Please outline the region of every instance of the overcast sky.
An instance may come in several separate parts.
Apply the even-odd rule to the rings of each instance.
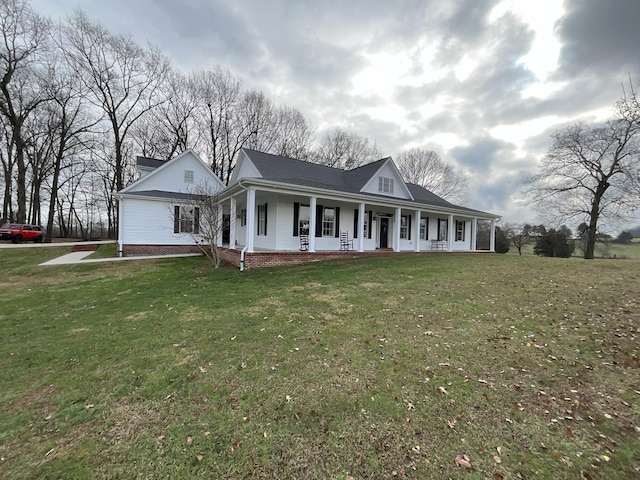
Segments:
[[[247,87],[260,89],[276,103],[298,108],[319,131],[339,125],[377,142],[384,155],[394,157],[407,148],[419,146],[435,150],[445,161],[464,169],[470,175],[470,207],[503,215],[505,222],[539,221],[519,197],[523,181],[536,171],[538,162],[550,145],[550,135],[558,128],[578,120],[593,121],[610,116],[612,104],[622,95],[622,85],[632,76],[636,87],[640,80],[640,1],[636,0],[315,0],[30,0],[35,11],[54,19],[65,18],[78,6],[113,32],[132,34],[140,43],[153,42],[184,71],[225,66],[242,77]]]

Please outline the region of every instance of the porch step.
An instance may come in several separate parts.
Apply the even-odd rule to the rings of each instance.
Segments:
[[[86,244],[77,244],[72,247],[72,252],[85,252],[89,251],[92,252],[97,250],[98,249],[98,245],[93,243],[88,243]]]

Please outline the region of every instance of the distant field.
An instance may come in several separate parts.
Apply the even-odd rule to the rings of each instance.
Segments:
[[[636,260],[640,260],[640,242],[632,242],[631,244],[625,245],[613,243],[608,245],[596,244],[595,255],[598,258],[633,259]],[[522,251],[523,255],[533,255],[533,244],[528,244],[523,247]],[[510,246],[509,255],[518,254],[516,247]],[[580,251],[576,250],[573,255],[579,257],[582,255]]]
[[[222,478],[339,479],[433,478],[504,479],[626,479],[640,476],[640,260],[558,259],[492,254],[433,254],[364,258],[241,272],[230,268],[212,269],[203,257],[47,267],[36,265],[68,250],[59,248],[0,250],[0,477],[4,479]],[[635,244],[619,252],[638,259]]]

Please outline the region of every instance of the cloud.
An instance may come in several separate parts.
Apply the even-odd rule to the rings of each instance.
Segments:
[[[640,2],[633,0],[609,0],[605,2],[597,1],[569,0],[564,3],[568,13],[557,24],[557,31],[562,44],[560,59],[560,74],[571,79],[583,74],[596,73],[615,77],[626,71],[638,69],[638,46],[640,42],[640,29],[638,29],[638,20],[640,16]]]

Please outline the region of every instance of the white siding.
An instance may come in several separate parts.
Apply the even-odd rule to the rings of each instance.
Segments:
[[[245,152],[241,151],[237,160],[236,165],[232,174],[231,183],[232,183],[239,179],[244,178],[260,178],[262,177],[260,173],[253,163],[246,154]]]
[[[407,191],[403,181],[394,167],[388,162],[380,168],[380,169],[362,189],[362,192],[389,196],[394,198],[409,199],[411,198]],[[384,193],[379,191],[379,177],[393,178],[394,188],[393,193]]]
[[[190,234],[174,234],[174,203],[128,198],[124,200],[124,215],[120,220],[123,224],[123,234],[122,243],[129,244],[178,245],[195,244],[194,240]]]
[[[129,192],[155,190],[188,193],[198,186],[202,185],[206,182],[213,188],[219,188],[220,184],[213,174],[211,170],[196,157],[193,153],[188,151],[183,154],[180,158],[175,158],[165,165],[155,170],[152,175],[146,175],[128,189]],[[184,170],[193,171],[193,183],[184,183]]]

